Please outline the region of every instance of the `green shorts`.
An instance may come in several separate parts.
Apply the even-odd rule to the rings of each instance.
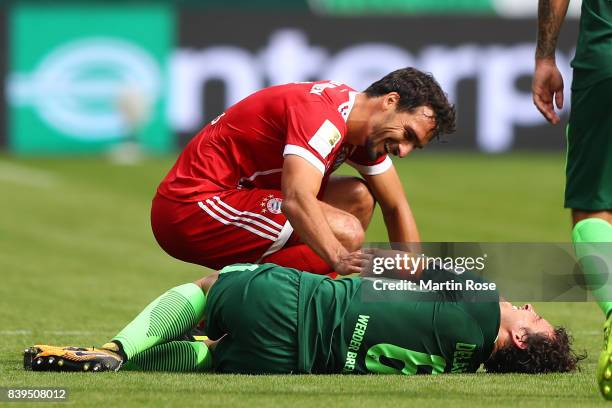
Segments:
[[[572,106],[567,131],[568,149],[567,153],[566,174],[565,207],[575,209],[593,211],[608,210],[612,209],[612,79],[607,79],[586,88],[572,90]]]
[[[300,277],[300,272],[287,268],[281,268],[271,264],[258,265],[250,264],[238,264],[227,267],[222,270],[218,279],[209,292],[205,309],[206,333],[211,339],[218,339],[226,334],[213,351],[213,364],[216,372],[227,373],[290,373],[298,371],[298,300]]]
[[[332,346],[336,333],[361,282],[358,278],[333,280],[329,278],[271,264],[239,264],[226,267],[222,270],[218,279],[209,292],[205,309],[206,333],[214,341],[225,335],[217,345],[212,354],[215,371],[224,373],[273,374],[327,372],[335,366]]]

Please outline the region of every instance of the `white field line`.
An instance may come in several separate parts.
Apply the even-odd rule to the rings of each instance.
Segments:
[[[45,188],[50,188],[55,186],[61,182],[59,178],[48,171],[33,168],[22,165],[18,165],[13,163],[9,163],[0,161],[0,182],[9,182],[15,184],[24,185],[32,187]]]
[[[32,334],[32,331],[30,330],[4,330],[0,331],[0,336],[15,336],[28,335]]]
[[[579,331],[575,332],[578,333],[580,335],[586,335],[590,336],[599,335],[603,336],[603,330],[600,330],[596,331]]]
[[[40,332],[44,335],[64,335],[79,336],[100,335],[104,333],[97,331],[90,331],[68,330],[65,331],[61,330],[44,330]],[[32,330],[23,329],[25,330],[0,330],[0,336],[30,336],[35,332]]]

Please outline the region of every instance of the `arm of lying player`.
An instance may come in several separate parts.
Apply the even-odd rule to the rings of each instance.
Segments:
[[[320,188],[322,180],[322,174],[313,166],[300,156],[288,155],[285,159],[283,167],[282,184],[283,201],[282,210],[296,232],[302,240],[306,244],[318,255],[330,265],[339,275],[345,275],[362,272],[371,257],[360,251],[349,252],[336,237],[333,232],[317,199],[317,194]]]

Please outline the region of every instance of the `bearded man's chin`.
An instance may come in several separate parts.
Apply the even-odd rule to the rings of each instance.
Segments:
[[[376,147],[374,143],[373,144],[372,139],[368,138],[366,142],[365,148],[367,156],[370,161],[374,161],[378,159],[382,154],[380,154],[376,151]]]

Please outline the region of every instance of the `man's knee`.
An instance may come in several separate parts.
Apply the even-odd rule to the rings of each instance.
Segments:
[[[323,196],[323,201],[333,207],[351,214],[357,217],[361,223],[362,228],[366,229],[371,219],[376,202],[365,180],[357,177],[340,176],[331,178]]]
[[[358,219],[363,229],[366,229],[371,219],[376,203],[375,199],[364,179],[356,177],[350,179],[345,188],[346,199],[348,203],[346,210]]]
[[[347,214],[344,218],[342,228],[342,235],[344,235],[343,243],[349,251],[354,251],[358,249],[362,246],[365,239],[365,232],[361,222],[357,217],[351,214]]]
[[[356,212],[367,215],[371,215],[374,209],[376,203],[375,199],[368,186],[365,180],[360,178],[356,177],[352,187],[352,194],[356,207]]]
[[[599,218],[604,220],[612,224],[612,210],[604,210],[592,211],[588,210],[572,209],[572,216],[574,225],[583,220],[589,218]]]

